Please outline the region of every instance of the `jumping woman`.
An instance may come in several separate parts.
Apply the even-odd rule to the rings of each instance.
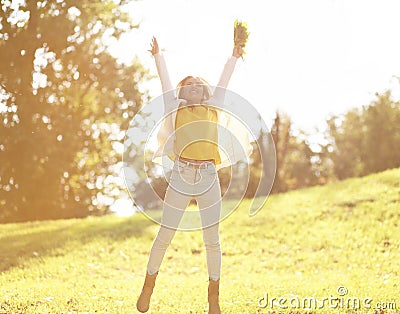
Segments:
[[[220,113],[212,104],[224,102],[225,91],[238,59],[243,53],[241,46],[234,47],[233,52],[226,63],[217,86],[212,94],[209,84],[203,78],[192,76],[186,76],[177,86],[176,96],[169,77],[164,57],[160,52],[157,40],[153,37],[150,51],[154,58],[162,86],[166,119],[163,122],[157,137],[159,143],[157,156],[166,155],[173,160],[173,166],[164,199],[163,206],[162,221],[157,235],[151,247],[144,284],[136,305],[138,310],[143,313],[148,311],[151,297],[160,266],[166,251],[169,246],[178,226],[184,211],[192,199],[196,200],[201,215],[203,238],[206,250],[207,265],[209,278],[208,291],[209,314],[216,314],[221,313],[219,302],[219,288],[222,256],[219,235],[219,221],[221,210],[221,190],[217,170],[223,161],[222,152],[218,145],[218,135],[217,124]],[[168,148],[167,141],[174,134],[173,145]]]

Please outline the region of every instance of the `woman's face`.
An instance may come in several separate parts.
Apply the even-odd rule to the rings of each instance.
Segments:
[[[200,103],[203,98],[204,89],[203,88],[204,85],[202,81],[198,78],[188,78],[185,82],[183,86],[181,88],[181,97],[186,100],[195,103]]]

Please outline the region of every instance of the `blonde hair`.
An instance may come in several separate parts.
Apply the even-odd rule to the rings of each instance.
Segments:
[[[202,83],[203,89],[203,97],[202,101],[210,99],[212,96],[212,95],[209,83],[203,78],[201,77],[187,76],[178,83],[177,88],[177,98],[180,99],[181,99],[181,95],[182,87],[185,86],[186,81],[191,78],[195,78],[199,79]]]

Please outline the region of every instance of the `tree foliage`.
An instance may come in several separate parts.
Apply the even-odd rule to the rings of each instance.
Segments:
[[[369,105],[353,109],[340,116],[334,116],[328,119],[330,146],[331,147],[329,156],[333,162],[334,166],[334,172],[338,179],[343,179],[348,177],[361,176],[393,168],[400,167],[400,130],[400,102],[393,101],[390,90],[382,94],[376,94],[376,99]]]
[[[112,179],[120,158],[118,153],[128,121],[139,109],[144,96],[139,90],[138,83],[148,77],[147,72],[137,63],[130,65],[120,64],[106,49],[126,32],[137,27],[122,9],[125,1],[95,0],[45,0],[41,1],[27,1],[21,4],[17,1],[2,1],[0,35],[0,112],[2,123],[0,127],[0,183],[1,221],[17,221],[37,219],[83,216],[105,209],[99,199],[103,198],[103,205],[107,203],[107,195],[117,195],[118,182]]]

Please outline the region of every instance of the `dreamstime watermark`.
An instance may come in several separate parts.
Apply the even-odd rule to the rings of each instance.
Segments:
[[[138,112],[130,123],[124,139],[123,164],[123,176],[130,196],[137,208],[153,221],[173,229],[186,230],[195,230],[208,227],[228,217],[237,207],[248,207],[248,215],[254,217],[265,204],[273,185],[276,169],[276,154],[274,141],[261,115],[249,101],[230,90],[218,86],[210,87],[215,93],[224,97],[211,97],[205,105],[199,108],[208,110],[209,119],[200,118],[177,124],[177,112],[186,106],[186,102],[176,97],[178,90],[171,90],[153,99]],[[212,151],[218,146],[218,157],[215,166],[197,170],[178,164],[176,160],[183,150],[199,141],[204,144],[201,149]],[[210,197],[205,193],[212,188],[216,191],[215,184],[225,187],[218,197]],[[189,201],[196,198],[200,200],[198,210],[185,210]],[[246,202],[241,203],[250,190],[253,196]],[[224,168],[230,171],[222,171],[220,183],[217,171]],[[207,197],[213,199],[206,204],[200,199]],[[162,214],[153,209],[162,207]],[[259,161],[253,165],[253,157]],[[197,159],[208,159],[204,156]]]
[[[336,293],[338,294],[320,298],[314,297],[301,297],[296,295],[272,297],[266,292],[265,294],[257,299],[257,305],[261,308],[267,308],[275,312],[280,310],[293,309],[307,310],[328,309],[341,309],[360,310],[364,309],[381,310],[396,310],[396,303],[394,300],[390,301],[376,301],[369,297],[362,298],[355,296],[349,296],[349,290],[344,286],[338,286]]]

